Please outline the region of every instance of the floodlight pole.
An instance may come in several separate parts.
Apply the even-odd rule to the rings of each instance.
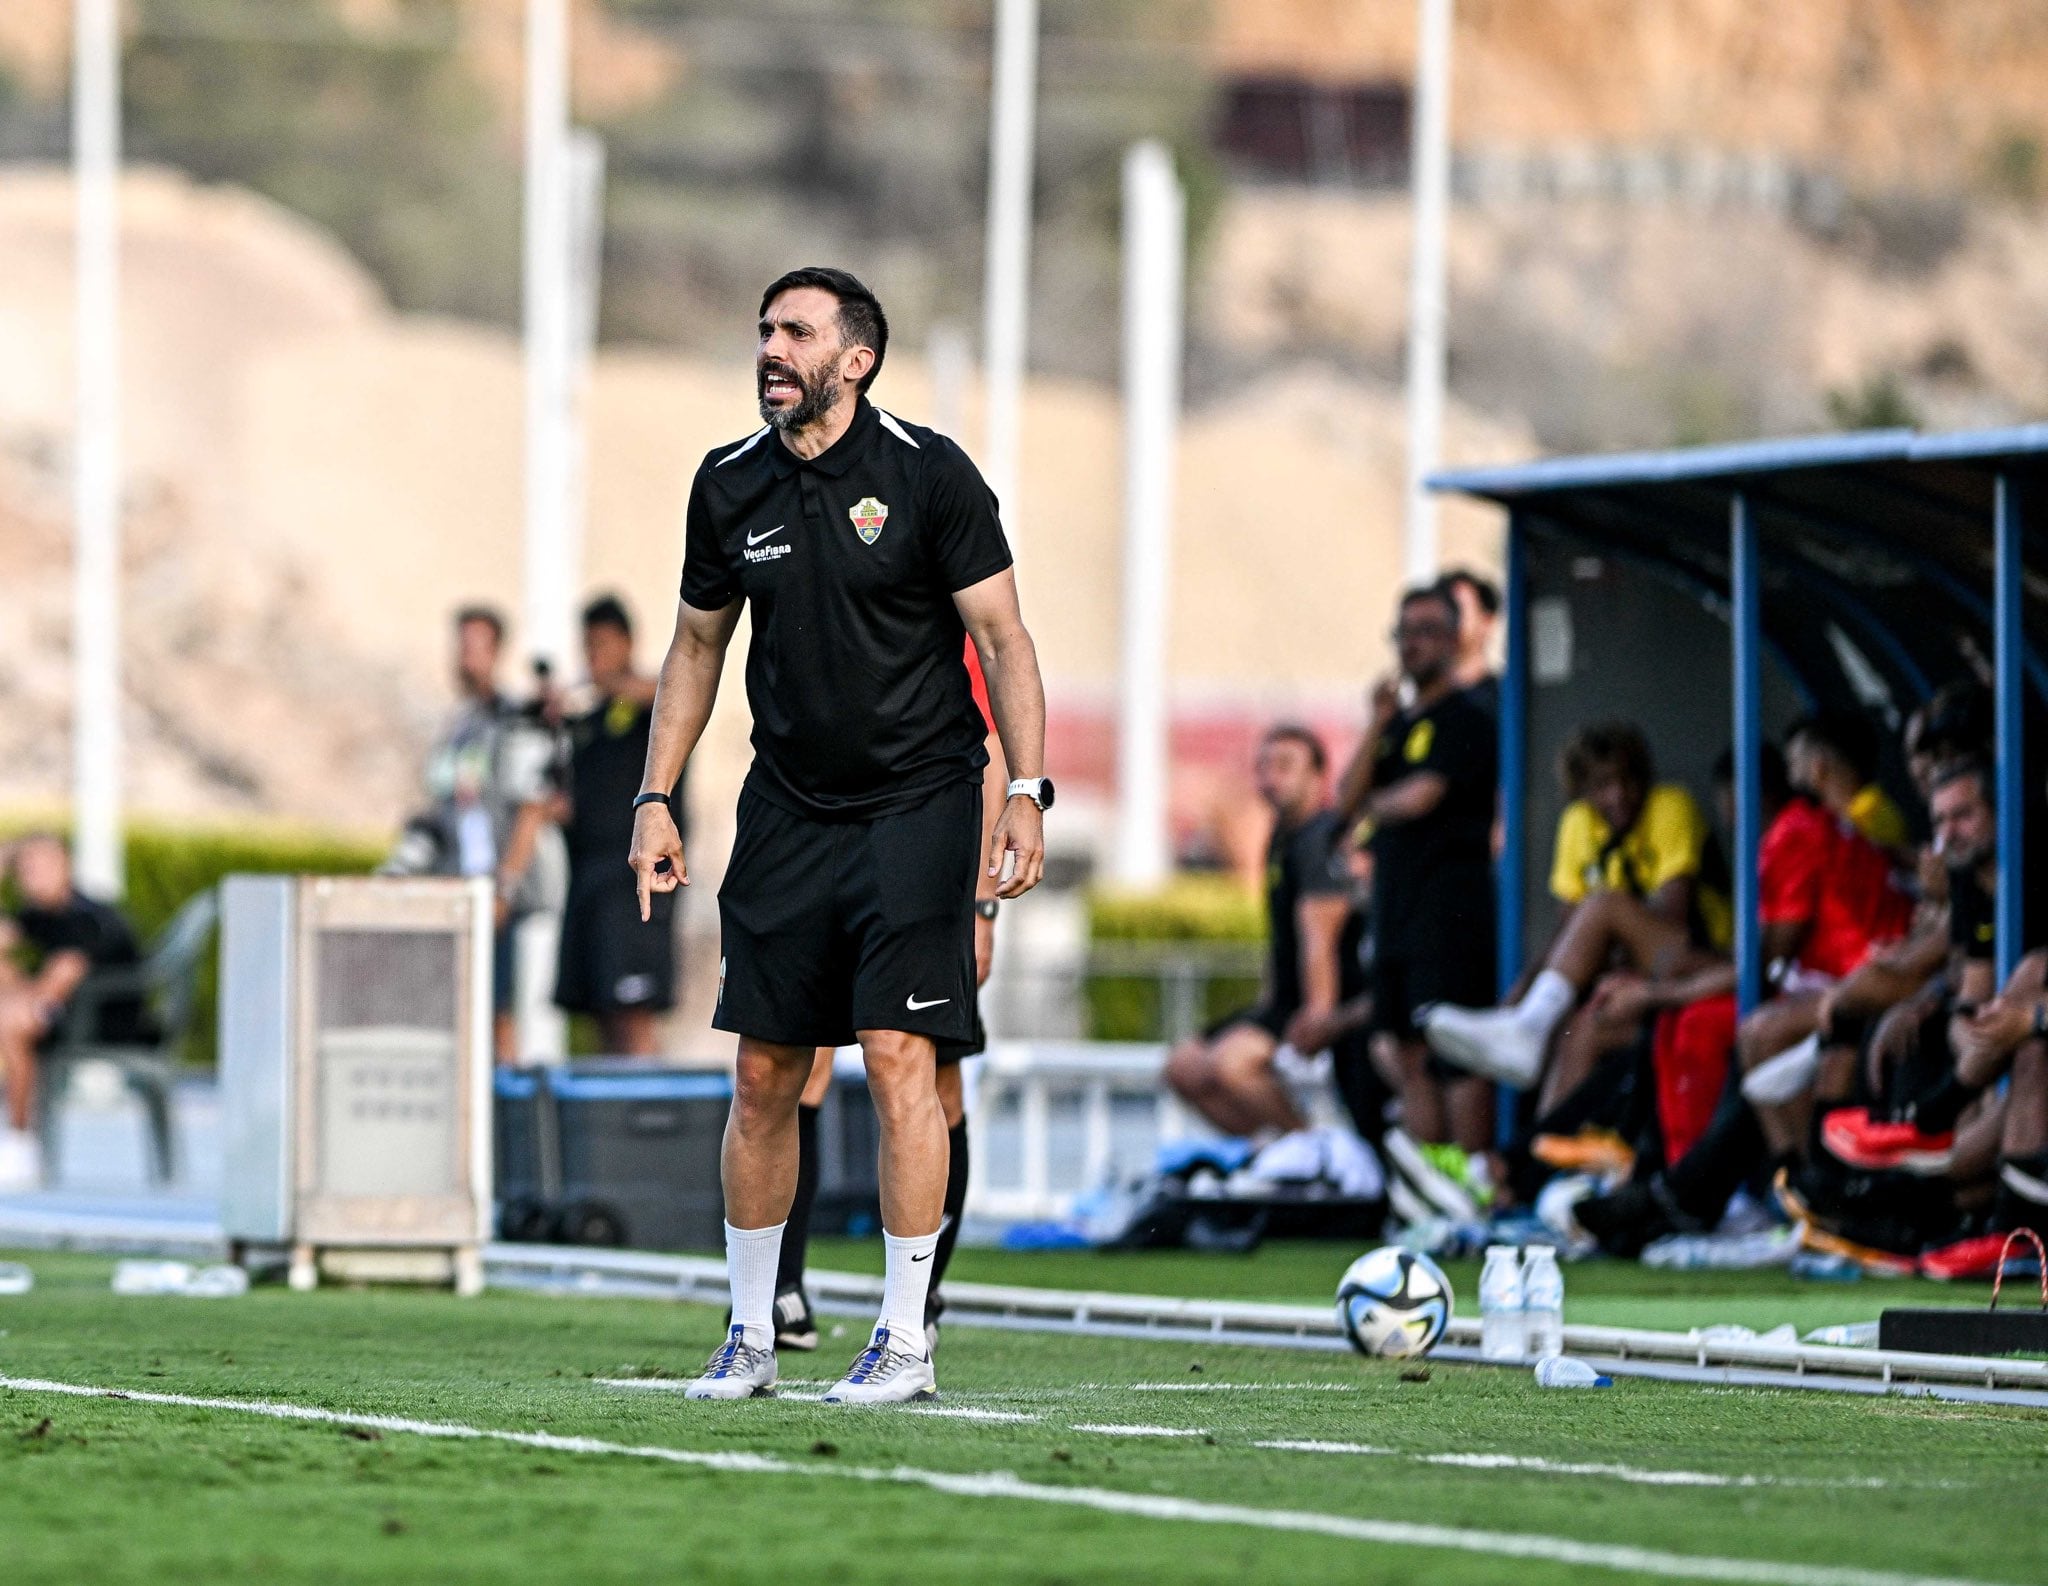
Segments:
[[[121,158],[119,27],[117,0],[77,0],[74,41],[73,150],[76,215],[76,360],[74,482],[73,711],[75,870],[82,890],[104,898],[118,898],[124,891],[121,698],[121,509],[119,175]]]
[[[1449,80],[1452,40],[1452,0],[1419,0],[1419,40],[1413,109],[1411,165],[1413,224],[1410,319],[1406,377],[1407,469],[1404,533],[1404,570],[1409,583],[1423,582],[1436,576],[1439,559],[1435,504],[1424,482],[1439,463],[1446,382],[1446,237],[1449,196]]]
[[[532,656],[547,659],[560,673],[573,645],[571,614],[578,590],[569,543],[572,457],[571,303],[572,261],[567,0],[527,0],[523,283],[525,386],[525,520],[522,604],[525,646]]]
[[[1126,476],[1126,518],[1123,569],[1116,831],[1112,862],[1114,878],[1121,885],[1144,889],[1161,885],[1170,874],[1169,809],[1169,657],[1173,503],[1184,330],[1185,197],[1164,144],[1147,140],[1129,148],[1123,162],[1123,340]]]
[[[573,643],[576,614],[584,583],[588,497],[588,401],[599,328],[607,152],[602,137],[586,128],[568,132],[565,144],[568,269],[564,398],[561,427],[563,453],[561,558],[563,580],[552,601],[553,620],[561,625],[563,644]]]
[[[1018,497],[1022,392],[1026,360],[1036,88],[1039,25],[1038,0],[996,0],[990,151],[989,205],[986,238],[983,344],[985,437],[981,465],[1013,536],[1020,521]]]

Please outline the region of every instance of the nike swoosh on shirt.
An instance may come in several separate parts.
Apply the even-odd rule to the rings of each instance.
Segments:
[[[787,524],[783,524],[758,536],[749,533],[746,538],[747,545],[751,547],[773,537],[782,532]]]
[[[910,1011],[916,1011],[950,1002],[951,998],[943,999],[933,999],[921,1002],[912,995],[906,997],[906,1008]]]

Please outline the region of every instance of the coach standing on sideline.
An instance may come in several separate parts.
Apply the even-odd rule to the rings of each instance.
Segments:
[[[1013,855],[998,895],[1015,898],[1038,882],[1043,866],[1042,812],[1053,796],[1043,772],[1044,697],[1034,647],[1021,619],[1010,555],[988,487],[952,440],[874,408],[865,396],[887,353],[887,322],[875,296],[845,271],[812,267],[784,275],[762,296],[756,382],[764,429],[706,456],[692,484],[677,629],[662,670],[631,855],[644,916],[652,895],[688,882],[682,844],[665,804],[707,722],[743,598],[753,606],[746,676],[756,757],[740,796],[735,845],[721,895],[721,984],[714,1026],[741,1037],[722,1162],[733,1317],[728,1335],[687,1395],[730,1400],[768,1392],[775,1380],[773,1305],[780,1239],[797,1184],[797,1106],[817,1046],[860,1041],[881,1126],[880,1177],[886,1249],[885,1297],[871,1338],[826,1403],[893,1403],[936,1394],[923,1313],[947,1178],[947,1130],[935,1083],[936,1045],[970,1038],[974,987],[973,932],[977,865],[996,875]],[[984,728],[962,658],[969,633],[982,660],[1001,744],[1014,781],[985,851],[980,837]]]

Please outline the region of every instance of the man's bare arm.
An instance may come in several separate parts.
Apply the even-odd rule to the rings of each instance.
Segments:
[[[1948,952],[1946,921],[1933,928],[1925,929],[1870,956],[1823,996],[1821,1014],[1823,1035],[1832,1033],[1835,1018],[1844,1014],[1875,1015],[1920,993],[1945,964]]]
[[[739,618],[742,603],[736,599],[721,610],[708,612],[679,601],[676,628],[661,670],[654,698],[648,755],[641,790],[669,793],[675,787],[706,726],[716,698],[725,655]],[[641,918],[651,918],[651,895],[688,884],[687,869],[679,833],[665,801],[645,804],[636,811],[629,863],[637,876]]]
[[[1036,779],[1044,774],[1045,698],[1034,644],[1021,616],[1013,568],[954,593],[953,601],[976,647],[988,688],[990,704],[1010,778]],[[988,841],[988,874],[999,877],[1006,852],[1016,854],[1011,875],[996,889],[999,897],[1014,898],[1039,883],[1044,867],[1043,816],[1034,801],[1022,797],[1008,800]]]
[[[1433,771],[1416,771],[1371,794],[1365,804],[1366,812],[1376,825],[1401,825],[1424,818],[1440,805],[1448,790],[1448,781],[1441,773]]]

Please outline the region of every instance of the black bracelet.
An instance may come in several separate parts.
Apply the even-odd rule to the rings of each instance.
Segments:
[[[643,806],[657,802],[667,804],[670,795],[656,791],[638,793],[632,803],[632,809],[636,811]]]

